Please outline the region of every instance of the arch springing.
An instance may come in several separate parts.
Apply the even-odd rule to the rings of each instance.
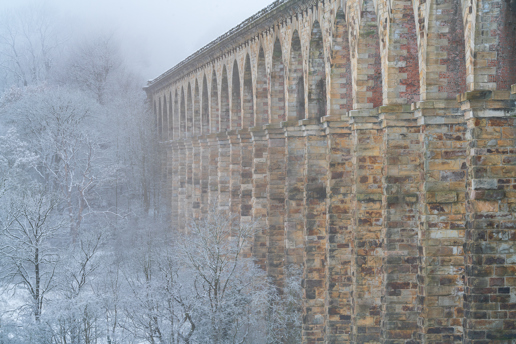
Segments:
[[[210,127],[209,118],[210,114],[209,107],[210,106],[209,101],[208,87],[206,75],[203,76],[202,97],[202,105],[201,116],[202,126],[201,124],[202,130],[202,134],[208,134],[210,131]]]
[[[426,60],[427,65],[426,70],[425,90],[425,100],[448,99],[456,99],[457,95],[466,91],[466,74],[464,30],[462,17],[461,4],[460,0],[432,0],[430,4],[430,17],[428,27],[427,55]]]
[[[288,113],[288,120],[305,119],[305,101],[303,63],[303,59],[300,38],[297,29],[293,34],[292,38],[290,62],[289,75],[289,83],[288,87],[289,91]]]
[[[382,69],[378,25],[373,0],[365,0],[362,8],[360,26],[358,37],[357,54],[355,89],[355,101],[354,107],[357,109],[377,108],[383,104]]]
[[[170,92],[169,95],[169,114],[168,112],[169,118],[168,122],[169,126],[168,129],[169,135],[169,139],[172,140],[174,139],[174,114],[173,103],[172,92]]]
[[[187,117],[186,126],[187,124],[186,131],[187,137],[191,137],[193,132],[193,104],[192,91],[192,87],[190,83],[188,83],[187,90],[187,103],[186,101],[187,107],[187,111],[186,115]]]
[[[194,93],[194,97],[193,128],[193,135],[200,135],[201,133],[201,123],[200,104],[201,106],[200,92],[198,82],[196,78],[195,82]]]
[[[255,122],[254,117],[254,106],[253,87],[252,76],[251,63],[249,54],[248,53],[245,60],[244,75],[243,102],[243,128],[248,128],[253,127]]]
[[[211,132],[218,132],[220,124],[219,113],[220,109],[219,108],[219,97],[217,76],[214,70],[212,75],[211,96],[211,105],[210,114]]]
[[[285,121],[285,73],[281,45],[279,38],[277,38],[274,45],[272,64],[271,81],[271,116],[270,123],[276,123]]]
[[[308,97],[308,112],[309,118],[320,118],[326,115],[327,107],[326,76],[324,51],[324,47],[321,28],[319,22],[316,20],[313,26],[310,44],[309,63],[309,74]]]
[[[256,92],[256,109],[255,126],[262,126],[268,124],[269,116],[269,109],[268,86],[268,81],[266,67],[265,56],[264,52],[263,47],[260,47],[258,58],[257,69]]]
[[[242,112],[240,82],[240,77],[238,65],[236,59],[233,64],[232,83],[232,88],[231,90],[232,94],[231,103],[232,101],[231,108],[231,123],[230,128],[234,130],[235,129],[240,129],[242,126]]]
[[[330,113],[337,116],[353,109],[353,98],[352,77],[351,60],[348,29],[343,10],[340,8],[336,15],[335,26],[333,33],[332,61],[331,78],[331,82]]]
[[[158,112],[157,116],[158,132],[158,136],[161,142],[163,139],[163,118],[162,107],[161,96],[158,100]]]
[[[184,87],[182,87],[181,90],[181,95],[180,114],[180,137],[184,138],[185,136],[186,138],[186,111],[185,96]]]
[[[222,75],[221,96],[220,122],[220,131],[225,131],[230,130],[230,116],[229,91],[228,76],[226,66],[224,66]]]
[[[168,133],[169,135],[168,129],[169,125],[168,120],[168,112],[167,99],[166,95],[163,96],[162,121],[163,128],[162,130],[163,140],[168,140],[169,138]]]
[[[179,101],[178,90],[176,89],[174,97],[174,137],[176,138],[180,138],[180,118]]]

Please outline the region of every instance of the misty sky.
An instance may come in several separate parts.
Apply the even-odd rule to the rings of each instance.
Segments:
[[[114,32],[116,37],[120,38],[123,50],[131,64],[140,70],[146,79],[152,79],[169,69],[191,54],[274,1],[271,0],[126,0],[0,0],[0,10],[35,3],[44,2],[60,15],[64,15],[80,32],[99,31]]]

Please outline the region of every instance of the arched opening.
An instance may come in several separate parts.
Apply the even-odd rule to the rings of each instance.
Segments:
[[[235,61],[233,65],[232,82],[231,118],[230,129],[240,129],[242,124],[242,112],[241,101],[240,80],[239,71],[237,62]]]
[[[188,84],[187,93],[187,120],[186,125],[187,125],[186,129],[187,137],[191,137],[192,136],[193,126],[193,109],[192,88],[190,83]]]
[[[381,59],[377,18],[372,0],[365,0],[362,8],[357,50],[357,77],[355,81],[355,102],[354,106],[356,109],[375,108],[383,105],[382,71],[381,64]]]
[[[194,99],[194,108],[193,129],[193,135],[200,135],[201,133],[201,125],[200,104],[200,94],[199,87],[197,79],[195,80]]]
[[[426,70],[425,100],[448,99],[456,99],[457,95],[466,91],[466,75],[464,30],[460,0],[431,0],[428,24],[428,34],[426,58],[427,65]]]
[[[207,135],[210,131],[209,122],[209,99],[208,88],[206,76],[205,74],[203,78],[202,99],[202,133]]]
[[[161,96],[158,100],[158,114],[157,118],[158,124],[158,136],[161,142],[162,139],[163,141],[163,134],[162,109]]]
[[[230,129],[230,115],[229,100],[229,96],[228,77],[226,68],[224,65],[222,74],[221,97],[221,101],[220,124],[220,131],[222,132],[226,131]]]
[[[176,88],[174,99],[174,137],[176,138],[180,138],[180,120],[179,101],[178,92]]]
[[[312,31],[310,44],[309,63],[309,74],[308,97],[308,118],[320,118],[326,115],[327,107],[326,103],[327,101],[326,85],[325,66],[324,48],[321,28],[319,22],[315,21]]]
[[[387,90],[385,94],[385,102],[389,104],[410,104],[420,100],[419,60],[415,18],[414,9],[406,0],[395,0],[392,9],[392,14],[391,18],[388,55]]]
[[[243,101],[243,128],[249,128],[254,126],[254,110],[253,95],[252,72],[251,68],[250,57],[248,53],[245,60],[244,75]]]
[[[271,123],[277,123],[285,121],[285,80],[284,65],[282,57],[281,43],[277,37],[274,46],[272,62],[271,85]]]
[[[501,4],[499,27],[497,51],[497,67],[496,80],[497,90],[503,90],[510,89],[512,85],[516,84],[516,0],[504,0]]]
[[[181,106],[180,113],[180,137],[184,138],[185,136],[186,138],[186,109],[185,98],[184,89],[182,86],[181,93],[181,101],[180,108]]]
[[[217,77],[215,72],[214,70],[212,75],[211,94],[211,108],[210,112],[211,132],[215,133],[219,131],[219,105],[218,88],[218,84]]]
[[[169,139],[172,140],[174,139],[174,114],[173,103],[172,92],[170,92],[169,95]]]
[[[255,125],[259,127],[268,124],[269,116],[269,109],[268,86],[268,80],[266,68],[265,56],[263,48],[264,47],[260,47],[258,58],[257,70],[256,91],[256,112]]]
[[[303,61],[300,38],[297,29],[293,34],[292,38],[290,62],[289,79],[289,93],[288,120],[305,119],[305,100],[303,68]]]
[[[331,76],[330,113],[338,116],[353,109],[353,99],[352,76],[351,62],[349,40],[349,35],[344,13],[341,7],[337,13],[335,23],[335,28],[333,34],[332,63]]]

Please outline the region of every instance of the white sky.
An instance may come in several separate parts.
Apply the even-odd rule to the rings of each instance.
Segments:
[[[79,30],[94,31],[102,30],[107,31],[114,31],[116,36],[121,38],[123,50],[128,56],[128,60],[138,68],[147,79],[152,79],[169,69],[191,54],[274,1],[271,0],[112,0],[0,0],[0,9],[19,6],[34,2],[39,3],[45,2],[60,14],[66,16],[74,26],[78,26]]]

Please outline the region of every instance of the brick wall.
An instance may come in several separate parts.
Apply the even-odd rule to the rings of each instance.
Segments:
[[[276,7],[190,58],[184,64],[150,83],[147,90],[163,153],[162,165],[173,230],[186,230],[190,217],[198,217],[213,209],[231,212],[242,223],[254,222],[258,229],[247,253],[267,272],[281,293],[289,266],[303,268],[303,343],[510,343],[516,341],[516,121],[515,9],[513,0],[347,0],[292,0]]]

